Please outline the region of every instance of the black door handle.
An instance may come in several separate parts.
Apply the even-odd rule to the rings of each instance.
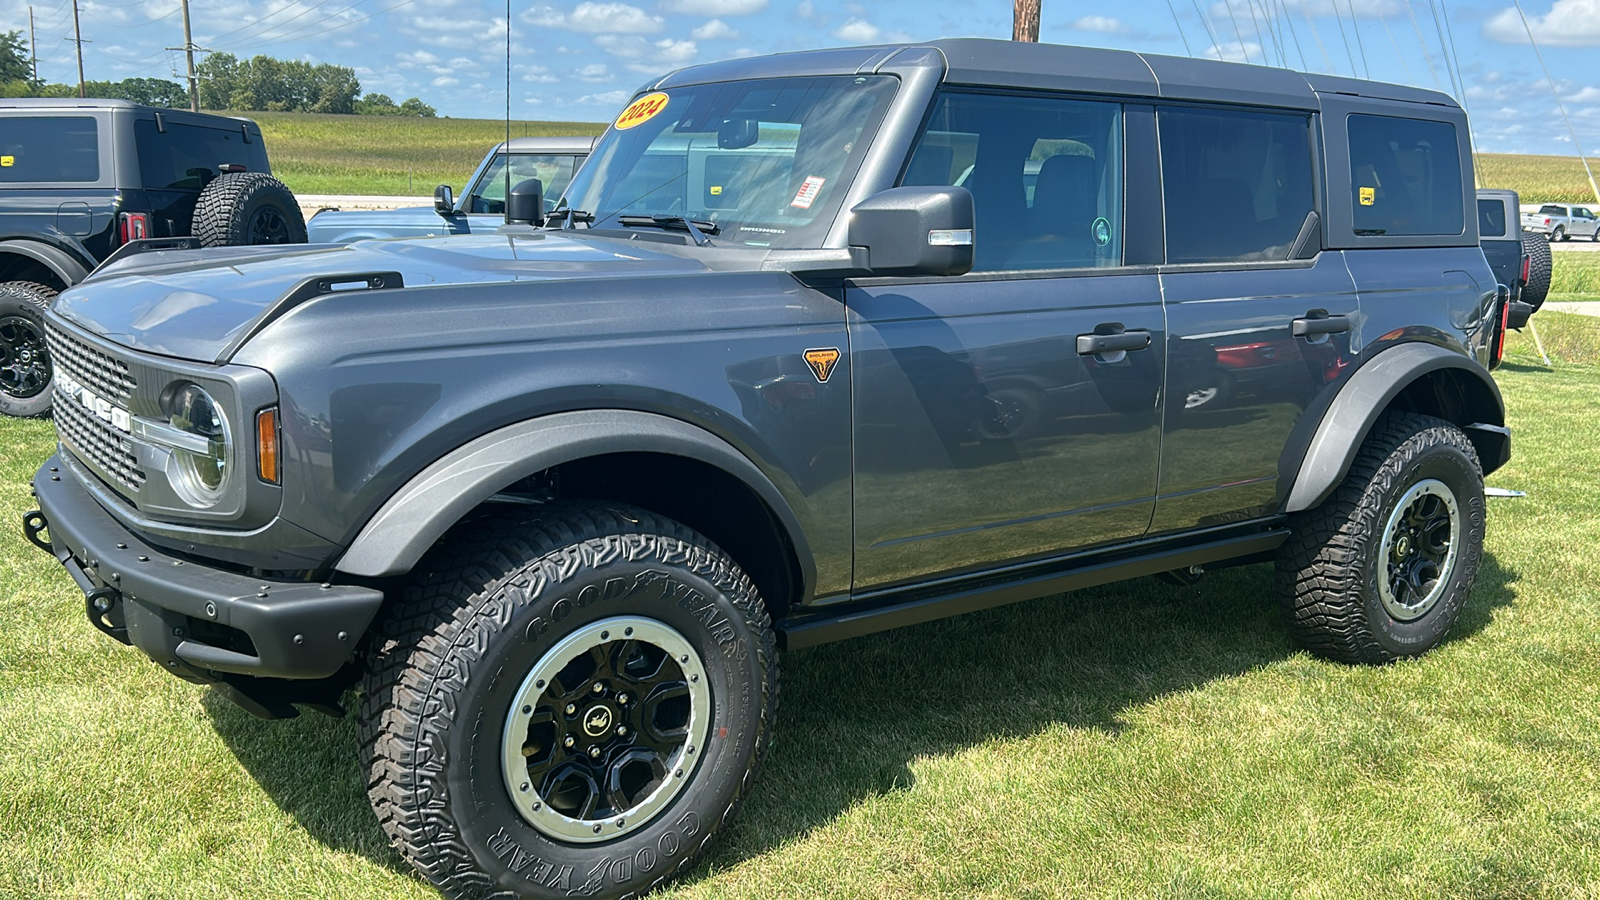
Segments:
[[[1151,344],[1151,333],[1145,330],[1122,331],[1120,325],[1103,325],[1098,327],[1108,330],[1115,328],[1117,332],[1106,334],[1099,333],[1081,334],[1076,337],[1076,348],[1079,355],[1091,355],[1121,351],[1133,351],[1148,348]]]
[[[1315,316],[1294,319],[1292,323],[1292,334],[1297,337],[1308,337],[1348,332],[1350,326],[1348,317],[1343,315],[1331,316],[1324,315],[1319,317]]]

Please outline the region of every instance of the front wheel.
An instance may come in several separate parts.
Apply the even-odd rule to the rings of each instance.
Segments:
[[[1459,427],[1437,418],[1409,413],[1392,413],[1381,419],[1362,446],[1346,478],[1321,505],[1292,519],[1292,535],[1280,552],[1277,568],[1285,621],[1293,637],[1310,651],[1337,661],[1375,664],[1424,653],[1439,644],[1457,619],[1471,589],[1480,561],[1485,518],[1482,470],[1473,445]]]
[[[639,509],[593,503],[543,506],[537,517],[485,518],[436,550],[401,601],[387,614],[370,655],[362,705],[363,752],[373,806],[383,827],[404,856],[449,897],[615,897],[649,890],[694,860],[747,795],[767,745],[778,694],[775,640],[765,608],[749,578],[720,550],[687,528]]]

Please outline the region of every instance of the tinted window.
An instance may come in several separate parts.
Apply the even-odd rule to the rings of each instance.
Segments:
[[[96,119],[85,116],[0,116],[0,183],[52,182],[91,183],[99,180],[98,133]]]
[[[1506,229],[1506,223],[1505,204],[1499,200],[1478,199],[1479,228],[1480,237],[1500,237],[1505,235]]]
[[[1584,219],[1594,218],[1593,214],[1589,209],[1581,207],[1573,207],[1573,216],[1579,218],[1586,218]]]
[[[1158,111],[1168,263],[1287,259],[1292,246],[1314,205],[1309,115],[1228,110],[1168,108]]]
[[[552,210],[569,183],[581,157],[569,155],[536,155],[512,154],[510,183],[514,187],[523,180],[534,178],[541,179],[546,211]],[[496,156],[477,184],[467,207],[468,212],[499,214],[504,212],[506,157],[502,154]]]
[[[241,131],[227,131],[168,122],[166,133],[159,132],[154,120],[139,120],[133,124],[143,187],[147,189],[169,189],[199,192],[220,170],[220,165],[227,164],[244,166],[257,171],[251,146],[245,145]]]
[[[965,186],[973,193],[976,217],[974,271],[1112,266],[1121,264],[1122,194],[1121,108],[1118,104],[1073,100],[950,93],[941,97],[902,177],[902,185]]]
[[[1567,210],[1564,206],[1547,204],[1540,208],[1539,215],[1567,216]]]
[[[1357,235],[1457,235],[1464,231],[1460,159],[1455,128],[1450,123],[1381,116],[1351,115],[1348,126],[1354,230]]]

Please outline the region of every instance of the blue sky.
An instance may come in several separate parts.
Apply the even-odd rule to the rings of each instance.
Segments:
[[[1573,146],[1556,108],[1560,96],[1586,153],[1600,152],[1600,0],[1524,0],[1523,8],[1555,81],[1555,92],[1545,80],[1516,7],[1503,0],[1242,0],[1124,0],[1096,3],[1043,0],[1041,41],[1255,62],[1419,85],[1466,97],[1478,150],[1570,154]],[[624,2],[513,0],[513,116],[532,119],[607,120],[648,77],[698,62],[799,49],[957,36],[1010,37],[1011,0],[881,0],[868,4],[830,0],[631,0]],[[504,107],[504,4],[471,0],[279,0],[243,6],[234,0],[192,0],[196,43],[245,57],[258,53],[352,66],[367,91],[426,100],[443,115],[496,118]],[[163,49],[183,42],[179,0],[80,0],[87,78],[114,80],[135,75],[174,77],[182,56]],[[74,81],[71,0],[39,0],[34,5],[43,79]],[[27,2],[0,0],[0,28],[28,28]]]

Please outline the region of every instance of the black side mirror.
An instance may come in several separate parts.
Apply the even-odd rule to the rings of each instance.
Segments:
[[[507,200],[508,224],[521,224],[540,226],[544,224],[544,213],[542,180],[537,179],[527,179],[518,183],[512,188]]]
[[[848,244],[866,249],[868,268],[873,275],[960,275],[972,270],[974,248],[974,204],[972,194],[964,187],[898,187],[876,194],[852,209],[848,233]]]
[[[723,119],[718,128],[718,146],[722,149],[742,149],[753,145],[759,138],[759,122],[753,119]]]
[[[1527,324],[1535,310],[1532,305],[1522,301],[1511,301],[1506,319],[1506,328],[1511,329],[1520,329]]]
[[[434,190],[434,207],[437,213],[444,216],[455,215],[453,190],[450,185],[441,184]]]

